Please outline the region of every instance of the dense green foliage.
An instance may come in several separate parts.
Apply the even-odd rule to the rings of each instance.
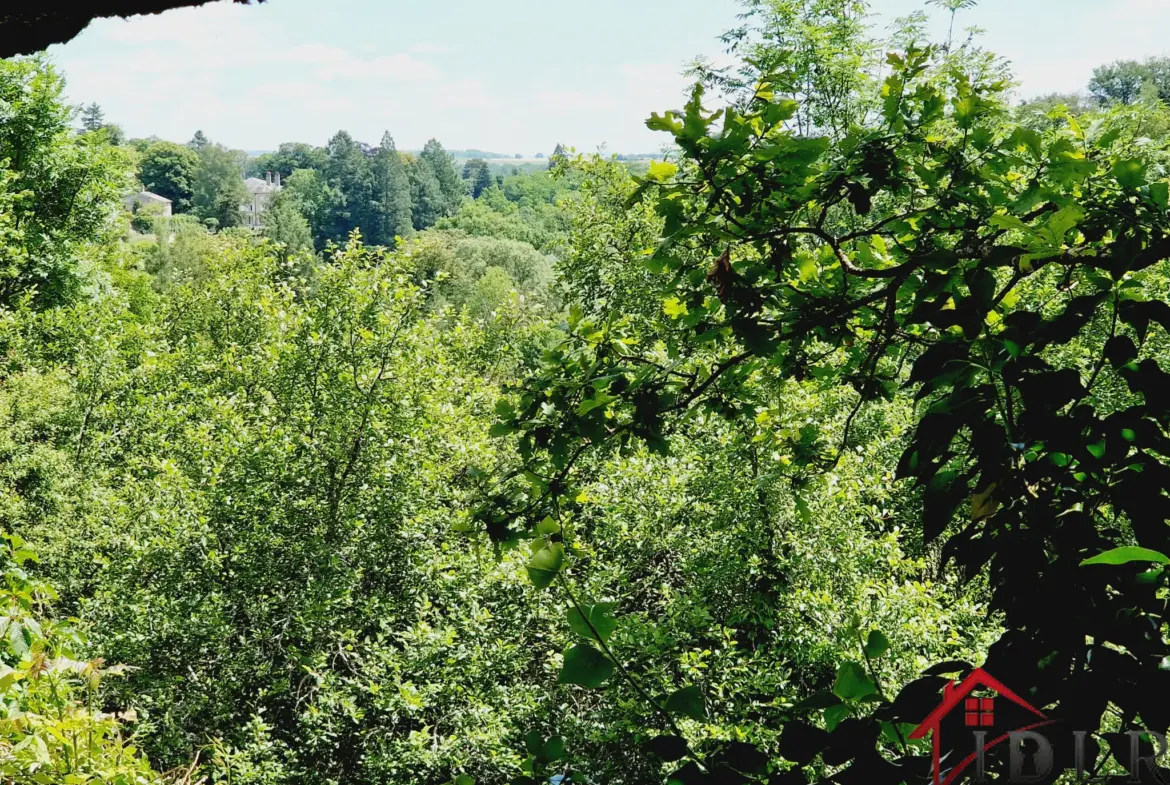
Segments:
[[[138,152],[138,178],[145,189],[171,200],[175,214],[192,213],[211,228],[228,228],[242,224],[239,206],[248,200],[242,177],[270,177],[279,174],[285,186],[264,223],[269,235],[294,250],[311,247],[322,252],[328,243],[344,244],[353,230],[359,230],[367,243],[393,248],[397,239],[429,227],[459,209],[464,193],[449,157],[433,139],[418,158],[400,154],[389,132],[384,133],[378,147],[369,147],[341,130],[323,148],[301,143],[285,143],[276,151],[253,158],[209,141],[200,131],[186,146],[152,138],[131,142]],[[309,244],[304,242],[307,225]]]
[[[0,625],[3,641],[0,653],[0,695],[4,699],[0,731],[0,773],[7,782],[106,782],[127,785],[146,785],[160,780],[124,732],[124,724],[136,720],[134,711],[110,712],[100,709],[104,679],[126,673],[124,666],[107,666],[100,658],[86,661],[76,658],[85,644],[74,625],[46,617],[45,612],[55,596],[52,589],[26,572],[38,559],[19,536],[6,533],[3,554],[3,587],[0,592],[5,614]]]
[[[139,165],[139,177],[146,190],[171,200],[174,213],[188,213],[194,206],[195,186],[197,174],[201,165],[201,158],[190,147],[160,140],[152,143],[142,153]]]
[[[247,172],[248,176],[263,177],[266,172],[280,173],[285,181],[298,169],[324,170],[326,158],[325,149],[302,143],[282,143],[276,152],[263,154],[250,160]]]
[[[197,153],[199,163],[195,171],[192,201],[195,215],[212,226],[222,228],[238,226],[241,222],[239,207],[247,199],[248,193],[240,176],[243,166],[244,157],[242,153],[228,149],[219,144],[209,143],[201,146]]]
[[[29,297],[41,305],[61,304],[77,296],[84,285],[86,269],[100,251],[96,246],[108,239],[109,204],[127,185],[127,156],[112,146],[100,131],[75,137],[70,129],[73,111],[60,100],[64,84],[60,76],[37,57],[0,61],[0,235],[0,305],[11,306]]]
[[[1151,60],[1128,98],[1129,67],[1105,66],[1094,77],[1095,104],[1054,97],[1009,109],[1006,66],[953,28],[974,2],[942,0],[952,30],[939,46],[919,46],[926,18],[899,19],[888,42],[875,38],[860,0],[748,0],[743,27],[725,35],[739,66],[694,66],[698,84],[686,106],[649,119],[674,145],[668,158],[637,167],[557,146],[544,169],[516,174],[469,156],[460,169],[434,139],[417,156],[399,152],[389,132],[373,148],[340,131],[323,147],[291,143],[251,161],[197,133],[185,147],[151,138],[122,146],[96,110],[77,117],[51,67],[37,58],[0,62],[0,416],[0,527],[8,533],[0,560],[0,776],[14,782],[306,785],[538,783],[555,774],[594,783],[928,783],[930,746],[907,736],[939,699],[948,677],[982,664],[1064,725],[1096,732],[1087,754],[1120,775],[1130,749],[1108,733],[1169,728],[1167,389],[1170,263],[1170,120]],[[237,227],[244,174],[282,176],[261,233]],[[177,216],[125,215],[118,199],[134,189],[138,184],[172,199]]]
[[[663,221],[662,242],[645,249],[657,279],[643,283],[676,327],[649,333],[627,308],[571,316],[567,340],[501,409],[497,435],[518,434],[519,465],[503,474],[477,515],[491,539],[507,543],[526,531],[537,539],[529,570],[538,588],[558,582],[572,599],[569,575],[591,568],[579,488],[605,470],[601,458],[646,449],[666,457],[711,421],[771,423],[778,409],[759,389],[761,380],[806,381],[813,396],[848,385],[854,398],[838,437],[825,437],[826,415],[764,429],[778,447],[768,471],[790,476],[798,488],[827,473],[834,479],[854,447],[873,443],[856,430],[866,413],[915,393],[911,437],[896,466],[922,493],[924,541],[943,541],[942,562],[965,581],[989,579],[990,601],[1007,628],[986,654],[986,665],[1054,714],[1067,732],[1058,749],[1057,770],[1073,767],[1072,728],[1166,728],[1166,594],[1161,567],[1133,578],[1170,549],[1164,505],[1162,354],[1150,326],[1170,322],[1163,289],[1170,250],[1163,143],[1149,144],[1126,113],[1102,117],[1087,130],[1070,115],[1046,133],[1013,125],[998,95],[1007,86],[976,52],[954,51],[948,46],[889,55],[881,94],[869,94],[865,71],[846,56],[844,72],[857,77],[810,88],[846,50],[836,44],[812,63],[781,57],[748,89],[725,80],[735,99],[730,108],[705,110],[700,87],[684,110],[652,118],[650,127],[671,133],[682,152],[678,164],[656,164],[631,201],[649,200]],[[613,679],[646,705],[647,724],[667,734],[656,748],[693,758],[673,775],[683,783],[745,781],[757,774],[820,762],[820,770],[788,770],[791,779],[835,773],[834,781],[903,782],[929,776],[929,759],[911,754],[905,737],[937,702],[943,674],[971,671],[969,662],[949,662],[897,693],[874,660],[889,649],[890,629],[859,610],[847,628],[856,637],[854,656],[830,672],[802,671],[805,702],[756,725],[782,729],[779,742],[754,737],[752,751],[679,726],[705,691],[683,673],[673,685],[642,686],[598,628],[567,653],[562,679],[593,688]],[[820,4],[774,3],[829,36],[853,18]],[[810,92],[827,103],[825,113],[801,116],[799,97]],[[828,731],[806,724],[811,712]]]
[[[1144,62],[1130,61],[1121,61],[1095,68],[1089,87],[1092,96],[1103,103],[1133,104],[1145,97],[1152,97],[1165,101],[1170,99],[1170,57],[1151,58]]]

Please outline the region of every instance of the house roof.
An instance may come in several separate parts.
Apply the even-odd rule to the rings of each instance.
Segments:
[[[981,668],[976,668],[959,684],[948,683],[945,688],[943,702],[914,730],[909,739],[924,739],[928,732],[937,728],[941,720],[975,689],[980,687],[994,691],[1041,718],[1047,719],[1045,715]]]
[[[273,193],[278,192],[283,189],[275,184],[271,184],[260,178],[252,177],[244,180],[245,186],[249,192],[253,194],[264,193]]]
[[[157,194],[144,190],[123,198],[126,200],[130,200],[149,201],[168,204],[172,204],[172,200],[169,199]]]
[[[210,0],[90,0],[84,3],[4,3],[0,9],[0,59],[22,54],[30,54],[44,49],[53,44],[66,42],[77,36],[94,18],[119,16],[124,18],[129,16],[160,12],[181,7],[205,5]],[[233,0],[238,3],[248,4],[251,0]]]

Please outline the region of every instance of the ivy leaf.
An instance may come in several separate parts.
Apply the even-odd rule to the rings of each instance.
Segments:
[[[876,687],[863,668],[859,663],[850,661],[842,664],[837,671],[833,692],[844,701],[856,701],[876,693]]]
[[[600,642],[606,642],[617,626],[617,621],[613,613],[614,603],[583,604],[580,611],[576,608],[570,608],[567,615],[568,621],[572,629],[581,637],[593,640],[600,636]]]
[[[1120,565],[1135,561],[1152,562],[1163,564],[1170,564],[1170,558],[1159,552],[1136,546],[1127,546],[1110,550],[1085,560],[1081,562],[1080,566],[1095,565]]]
[[[589,644],[579,643],[570,648],[564,655],[564,663],[558,678],[559,683],[579,685],[591,689],[597,688],[611,676],[614,670],[614,663],[600,651]]]
[[[454,785],[475,785],[475,779],[469,775],[462,774],[454,777]]]
[[[564,563],[564,553],[563,546],[559,543],[550,543],[533,554],[527,566],[527,572],[531,581],[537,589],[543,589],[548,587],[556,577]]]
[[[889,649],[890,645],[886,636],[878,630],[874,630],[869,633],[867,641],[864,647],[865,655],[871,659],[875,659],[880,657]]]
[[[671,694],[665,703],[665,707],[668,711],[700,721],[706,720],[705,702],[699,687],[691,685],[678,690]]]

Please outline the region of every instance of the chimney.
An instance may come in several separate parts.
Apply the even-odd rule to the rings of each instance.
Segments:
[[[268,185],[272,185],[272,172],[270,171],[266,171],[266,184]]]
[[[281,176],[278,170],[275,174],[275,185],[278,189],[281,187]]]

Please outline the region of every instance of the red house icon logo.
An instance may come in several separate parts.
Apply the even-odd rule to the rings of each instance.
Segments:
[[[932,737],[932,769],[934,785],[950,785],[976,760],[979,751],[973,752],[950,770],[944,781],[941,775],[941,722],[956,712],[962,712],[964,726],[972,731],[983,732],[988,736],[998,732],[1003,734],[983,743],[983,751],[1008,740],[1011,731],[1030,730],[1050,723],[1045,715],[981,668],[977,668],[961,681],[948,683],[944,689],[944,700],[915,730],[909,738],[913,740],[924,739],[929,733]],[[993,692],[1000,699],[1009,701],[1041,721],[1006,730],[996,729],[996,698],[977,697],[970,694],[978,689]]]

